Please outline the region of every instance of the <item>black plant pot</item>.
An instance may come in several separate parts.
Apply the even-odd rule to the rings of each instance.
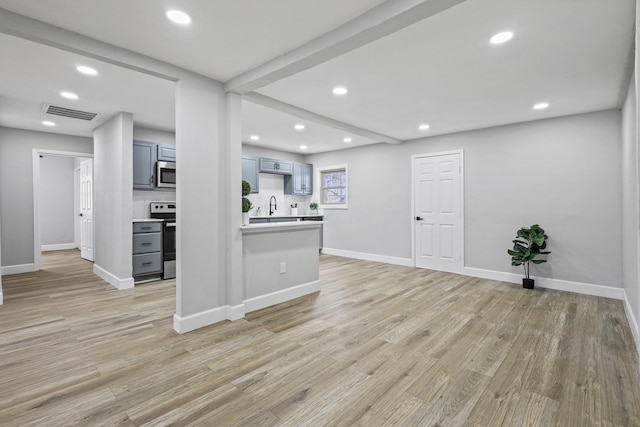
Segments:
[[[522,278],[523,288],[530,289],[534,289],[534,279],[526,278]]]

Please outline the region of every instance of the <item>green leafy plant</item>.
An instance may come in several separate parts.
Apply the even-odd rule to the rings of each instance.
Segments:
[[[309,206],[310,210],[317,210],[318,206],[319,205],[315,202],[311,202]]]
[[[539,264],[547,262],[547,260],[537,258],[538,256],[550,254],[550,251],[545,251],[546,247],[546,240],[548,237],[543,229],[537,223],[529,227],[523,227],[518,230],[516,238],[513,241],[513,250],[509,249],[508,253],[512,258],[512,266],[518,266],[522,265],[524,269],[526,279],[530,279],[530,263]]]
[[[242,212],[245,213],[249,212],[253,206],[251,202],[246,196],[248,196],[251,192],[251,187],[250,183],[244,180],[242,182]]]

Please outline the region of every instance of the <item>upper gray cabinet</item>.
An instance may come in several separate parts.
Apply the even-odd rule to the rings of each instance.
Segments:
[[[283,161],[274,159],[264,158],[259,158],[259,173],[268,173],[284,175],[292,175],[293,171],[293,163],[289,161]]]
[[[292,175],[284,177],[284,194],[299,195],[313,195],[313,165],[311,164],[293,162],[292,166],[293,170]]]
[[[255,157],[243,156],[242,159],[242,179],[248,182],[251,186],[251,193],[259,193],[259,159]]]
[[[158,145],[158,149],[157,158],[160,161],[164,161],[175,162],[176,160],[176,148],[173,146],[162,145]]]
[[[155,166],[157,159],[157,144],[151,142],[141,141],[133,141],[133,189],[155,189]]]

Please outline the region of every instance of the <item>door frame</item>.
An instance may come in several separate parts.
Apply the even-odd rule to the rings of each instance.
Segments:
[[[410,219],[411,223],[411,243],[412,249],[411,253],[413,266],[416,267],[416,236],[415,205],[416,207],[415,194],[416,185],[415,178],[415,164],[417,159],[422,158],[434,157],[455,154],[459,154],[460,164],[460,193],[461,227],[460,234],[461,262],[460,269],[457,273],[462,274],[465,267],[465,236],[464,232],[465,228],[464,184],[465,169],[464,162],[464,149],[453,150],[429,153],[415,154],[411,156],[411,213]]]
[[[39,204],[40,188],[40,155],[44,155],[68,157],[82,157],[93,160],[95,154],[91,153],[73,152],[34,148],[32,150],[33,192],[33,217],[34,221],[33,225],[34,235],[34,271],[39,271],[41,268],[41,246],[40,223],[40,208]]]

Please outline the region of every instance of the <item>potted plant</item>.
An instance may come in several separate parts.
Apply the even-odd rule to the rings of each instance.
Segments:
[[[318,214],[318,204],[315,202],[311,202],[313,203],[310,203],[309,207],[312,214]]]
[[[249,217],[250,215],[249,213],[252,207],[252,203],[247,197],[251,192],[251,184],[243,179],[242,184],[242,225],[249,225],[250,221]]]
[[[546,262],[548,260],[536,258],[539,256],[550,254],[550,251],[544,251],[546,248],[546,240],[548,237],[543,229],[537,224],[535,224],[530,227],[523,227],[518,230],[516,238],[513,241],[513,250],[509,249],[508,253],[512,258],[512,266],[523,266],[525,274],[525,278],[523,278],[523,288],[534,289],[534,279],[530,279],[530,263],[539,264]]]

